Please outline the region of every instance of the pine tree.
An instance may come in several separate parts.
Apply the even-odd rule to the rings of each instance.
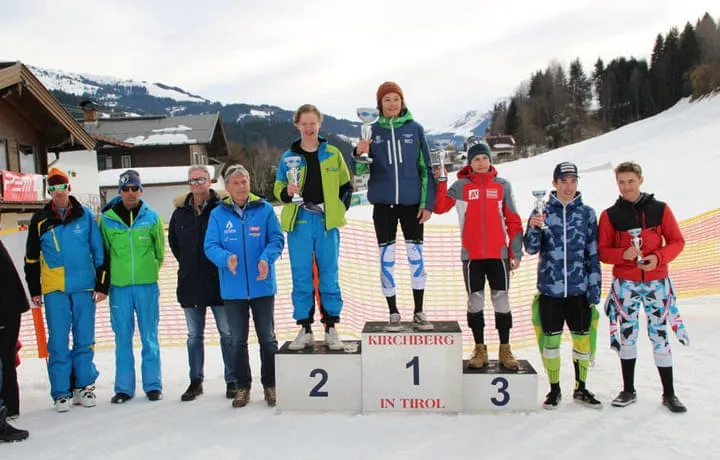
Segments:
[[[507,112],[505,123],[505,134],[516,136],[520,123],[518,111],[518,101],[517,97],[513,97],[510,102]]]

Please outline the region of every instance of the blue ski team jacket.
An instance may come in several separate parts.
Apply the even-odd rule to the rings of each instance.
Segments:
[[[372,142],[369,150],[374,162],[369,166],[370,174],[367,197],[372,204],[394,204],[416,206],[432,211],[435,204],[435,185],[429,152],[422,125],[413,120],[409,110],[399,117],[388,119],[384,117],[372,125]],[[368,166],[355,162],[354,158],[356,174],[364,174]]]
[[[231,197],[227,197],[211,212],[204,243],[205,253],[208,259],[218,267],[221,296],[224,300],[244,300],[274,295],[277,289],[274,263],[279,257],[284,247],[284,235],[272,206],[262,198],[251,194],[242,216],[234,209]],[[269,264],[268,276],[263,280],[256,280],[259,273],[257,266],[260,260],[264,260]],[[234,276],[227,267],[227,260],[232,254],[236,254],[239,262]]]
[[[598,230],[596,213],[592,208],[582,203],[581,194],[577,193],[573,201],[564,206],[556,196],[556,192],[552,192],[545,208],[547,229],[538,229],[528,224],[524,239],[527,254],[541,253],[538,265],[537,286],[540,293],[551,297],[562,298],[586,294],[589,304],[596,305],[600,302],[601,288],[601,274],[597,240]],[[532,211],[530,218],[535,215],[537,211]]]

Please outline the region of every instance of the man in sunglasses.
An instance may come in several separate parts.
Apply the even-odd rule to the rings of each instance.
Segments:
[[[190,385],[181,397],[181,401],[190,401],[203,394],[204,366],[204,336],[207,308],[211,308],[220,337],[220,344],[225,369],[226,395],[227,399],[233,399],[237,390],[237,380],[231,367],[234,360],[230,327],[220,293],[218,269],[205,255],[203,246],[208,224],[210,213],[218,204],[222,197],[212,188],[209,170],[203,164],[189,167],[188,173],[189,193],[178,197],[175,201],[175,208],[169,223],[168,239],[171,250],[178,262],[177,298],[184,311],[188,330],[187,347],[188,353]]]
[[[71,189],[68,176],[64,171],[53,167],[48,172],[47,183],[51,201],[33,215],[29,228],[26,246],[25,275],[33,306],[38,308],[44,305],[49,334],[48,343],[48,368],[51,395],[57,412],[69,411],[74,395],[84,407],[93,407],[96,403],[94,387],[98,372],[94,363],[94,348],[96,303],[105,299],[108,291],[108,281],[102,237],[91,210],[70,195]],[[73,346],[69,348],[69,336],[72,332]]]
[[[141,199],[143,189],[139,173],[134,170],[127,170],[119,176],[119,195],[106,205],[100,221],[100,228],[110,260],[110,309],[112,329],[115,335],[116,356],[115,394],[110,401],[115,404],[122,404],[134,397],[136,384],[133,345],[134,326],[136,314],[142,345],[142,377],[143,389],[150,401],[162,400],[162,388],[160,354],[158,338],[159,312],[159,299],[158,274],[163,261],[165,249],[164,227],[161,217]]]

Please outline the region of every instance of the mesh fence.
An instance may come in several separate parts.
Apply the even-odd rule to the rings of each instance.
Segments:
[[[380,290],[378,252],[372,221],[351,220],[341,231],[341,244],[339,269],[344,305],[338,330],[344,338],[358,338],[366,321],[385,321],[388,315],[385,300]],[[456,225],[426,225],[424,251],[428,280],[425,296],[425,310],[430,321],[457,320],[463,328],[466,352],[474,341],[466,325],[466,294],[463,282],[460,257],[460,234]],[[686,239],[686,248],[671,266],[671,275],[682,306],[682,298],[720,294],[720,208],[682,222],[681,227]],[[526,256],[510,277],[510,296],[514,325],[511,335],[512,347],[534,346],[534,333],[531,322],[530,304],[536,291],[537,256]],[[168,251],[160,276],[160,338],[162,346],[184,346],[187,332],[184,314],[176,299],[176,261]],[[276,265],[278,288],[275,317],[278,341],[291,340],[298,330],[292,317],[291,291],[292,287],[289,260],[286,248]],[[413,306],[412,293],[404,243],[399,231],[396,270],[395,274],[398,290],[398,308],[405,319],[410,319]],[[97,306],[96,349],[105,349],[114,347],[114,337],[111,329],[108,302],[104,301]],[[28,312],[23,318],[21,333],[25,356],[38,356],[32,317]],[[24,250],[25,231],[2,236],[8,248],[15,257]],[[487,342],[492,349],[497,346],[497,336],[494,332],[494,318],[488,297],[485,312]],[[209,311],[205,338],[208,344],[219,344],[219,336]],[[611,266],[603,266],[603,290],[607,291],[611,278]],[[257,340],[251,332],[251,341]],[[136,346],[140,345],[136,333]]]

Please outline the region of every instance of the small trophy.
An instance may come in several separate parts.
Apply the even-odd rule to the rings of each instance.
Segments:
[[[379,117],[379,113],[377,109],[373,108],[359,108],[355,111],[358,117],[362,122],[361,131],[361,139],[370,141],[372,135],[372,130],[371,126]],[[372,158],[369,157],[368,153],[362,153],[356,157],[356,161],[362,163],[369,164],[373,162]]]
[[[303,159],[299,156],[293,155],[291,156],[287,156],[284,160],[285,164],[289,169],[288,174],[288,178],[291,184],[298,186],[299,184],[299,177],[300,171],[299,169]],[[300,194],[297,192],[293,194],[291,202],[294,204],[300,204],[304,202],[304,201]]]
[[[438,154],[439,159],[440,175],[438,179],[439,182],[446,182],[447,180],[444,164],[447,152],[447,148],[450,144],[450,140],[440,140],[436,142],[440,150]]]
[[[636,249],[640,250],[643,244],[642,237],[640,236],[643,228],[635,228],[627,230],[630,235],[632,244]],[[636,263],[639,265],[644,265],[645,262],[641,254],[636,257]]]
[[[533,190],[532,193],[536,200],[535,203],[535,210],[538,215],[542,216],[544,213],[544,209],[545,205],[544,198],[546,194],[546,190]],[[543,222],[541,229],[546,229],[547,225]]]

